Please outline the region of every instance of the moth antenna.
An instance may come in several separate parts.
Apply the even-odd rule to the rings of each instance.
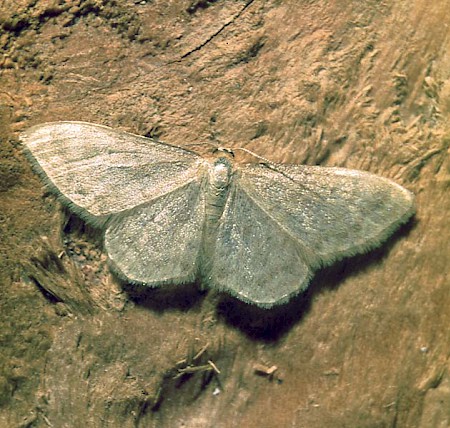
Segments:
[[[213,153],[220,152],[226,153],[227,154],[234,158],[235,156],[233,149],[228,148],[224,147],[216,147],[213,151]]]
[[[266,158],[263,157],[246,148],[235,148],[232,150],[240,150],[249,154],[261,160],[263,164],[272,165],[272,166],[275,165],[274,162],[271,161]]]
[[[191,143],[183,145],[185,147],[198,146],[202,146],[207,145],[213,147],[213,151],[217,151],[218,149],[217,145],[211,142],[205,141],[203,142]]]

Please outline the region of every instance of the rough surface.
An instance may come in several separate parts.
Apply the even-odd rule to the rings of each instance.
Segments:
[[[449,425],[449,284],[445,274],[449,264],[449,196],[450,30],[449,1],[405,1],[385,2],[237,1],[177,2],[4,0],[0,6],[0,44],[4,54],[0,61],[0,426],[22,427],[71,426],[175,427],[292,426],[296,427],[373,426],[441,427]],[[150,292],[117,282],[109,273],[95,230],[88,229],[76,218],[61,215],[59,203],[45,191],[23,155],[17,139],[18,132],[38,123],[59,120],[78,120],[96,122],[189,148],[198,142],[246,148],[273,161],[361,169],[394,179],[417,195],[417,217],[379,250],[323,270],[313,282],[307,294],[274,311],[262,311],[218,294],[199,292],[196,287]]]

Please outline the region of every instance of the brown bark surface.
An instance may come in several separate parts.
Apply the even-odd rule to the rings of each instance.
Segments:
[[[0,427],[444,427],[450,426],[450,347],[449,226],[450,1],[444,0],[350,1],[240,0],[178,1],[74,0],[3,0],[0,4],[0,254]],[[195,285],[166,290],[137,290],[119,282],[109,273],[98,233],[62,211],[56,199],[47,193],[22,154],[17,132],[35,124],[55,120],[92,121],[182,146],[202,142],[249,149],[273,161],[363,169],[393,179],[417,194],[417,215],[379,250],[344,261],[317,274],[306,294],[274,310],[260,310],[214,292],[200,292]]]

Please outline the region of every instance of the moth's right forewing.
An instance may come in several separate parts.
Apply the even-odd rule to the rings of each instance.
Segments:
[[[202,234],[205,218],[205,195],[201,176],[186,185],[164,195],[149,203],[134,209],[122,216],[117,217],[108,227],[105,234],[105,247],[108,253],[114,269],[124,278],[132,282],[141,283],[156,287],[167,283],[175,284],[186,283],[194,280],[197,276],[200,250],[202,241]]]
[[[200,159],[198,155],[184,149],[160,143],[151,139],[115,130],[104,126],[81,122],[54,122],[35,126],[24,132],[21,136],[36,170],[50,186],[72,209],[87,218],[103,217],[124,211],[148,202],[180,187],[193,180],[198,174]]]

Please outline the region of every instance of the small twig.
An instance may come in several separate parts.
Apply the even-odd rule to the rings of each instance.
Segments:
[[[52,423],[49,420],[45,415],[41,413],[41,416],[45,422],[49,427],[53,427]]]
[[[199,372],[210,371],[214,370],[210,364],[205,364],[207,365],[195,366],[188,366],[183,368],[179,368],[177,373],[174,377],[174,379],[176,379],[183,376],[187,374],[193,374]]]
[[[260,364],[256,364],[255,363],[254,368],[255,373],[261,376],[266,376],[272,378],[274,374],[278,369],[277,365],[273,365],[270,367]]]
[[[187,359],[185,358],[181,360],[176,362],[176,365],[183,365],[187,363]]]
[[[194,361],[200,358],[206,351],[209,346],[209,343],[206,344],[206,345],[202,347],[198,353],[193,357],[193,361]]]
[[[222,373],[220,371],[214,363],[210,360],[208,360],[208,363],[217,374],[218,374]]]

